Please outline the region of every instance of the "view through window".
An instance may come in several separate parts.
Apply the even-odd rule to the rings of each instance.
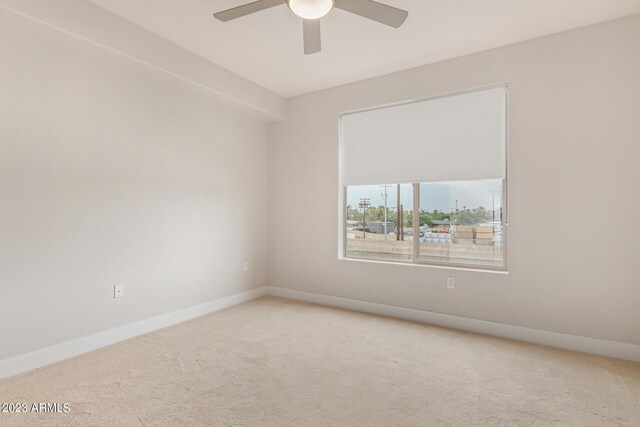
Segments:
[[[389,184],[385,185],[353,186],[347,189],[346,234],[347,240],[346,255],[350,257],[394,261],[413,261],[413,255],[412,237],[413,229],[412,205],[413,201],[413,188],[411,184]]]
[[[504,263],[503,245],[504,241],[503,179],[447,182],[354,186],[346,187],[346,256],[351,258],[450,265],[465,265],[483,267],[502,267]],[[419,200],[418,212],[414,212],[413,199]]]
[[[499,267],[503,265],[503,235],[502,180],[471,181],[434,183],[423,183],[419,185],[420,197],[420,232],[421,237],[417,262],[436,262]]]

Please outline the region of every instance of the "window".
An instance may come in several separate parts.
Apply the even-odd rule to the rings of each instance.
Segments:
[[[343,256],[352,258],[491,269],[506,269],[506,85],[416,102],[346,114],[341,119],[341,181],[343,188]]]

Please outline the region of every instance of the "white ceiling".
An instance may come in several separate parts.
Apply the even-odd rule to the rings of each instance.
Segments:
[[[640,13],[640,0],[378,0],[409,11],[409,17],[401,29],[394,29],[339,10],[334,10],[322,20],[322,53],[304,56],[302,42],[302,22],[284,5],[225,23],[212,18],[212,13],[246,3],[252,0],[89,0],[168,40],[284,97],[293,96],[418,66],[628,15]]]

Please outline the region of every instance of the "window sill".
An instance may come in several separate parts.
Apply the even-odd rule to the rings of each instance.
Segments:
[[[508,269],[491,269],[479,267],[452,265],[451,266],[434,264],[418,263],[409,262],[387,261],[352,258],[343,256],[339,256],[337,261],[355,262],[375,264],[382,264],[400,266],[404,266],[426,268],[430,268],[459,271],[470,271],[475,272],[508,275],[509,273]]]

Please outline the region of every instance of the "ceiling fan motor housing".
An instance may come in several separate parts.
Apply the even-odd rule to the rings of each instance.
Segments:
[[[286,0],[287,5],[291,9],[293,13],[302,18],[310,20],[322,18],[333,9],[335,1],[333,0]]]

